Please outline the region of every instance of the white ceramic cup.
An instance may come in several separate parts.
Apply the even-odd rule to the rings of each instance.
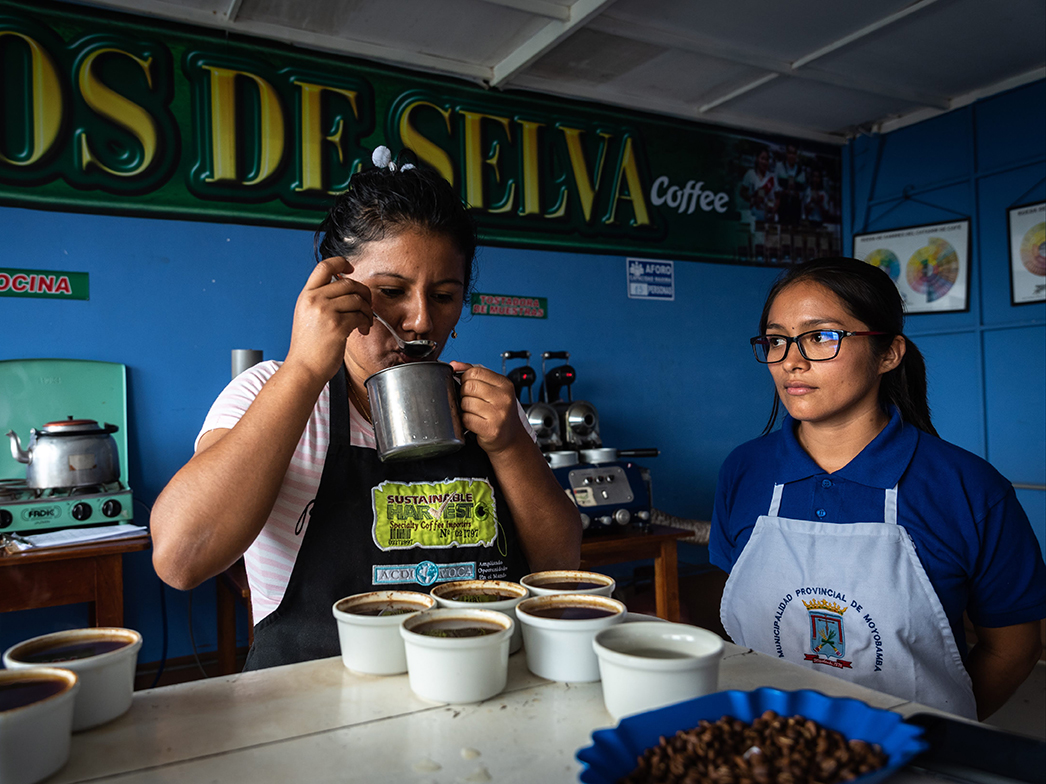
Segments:
[[[436,603],[433,597],[423,593],[411,591],[373,591],[342,598],[331,607],[337,623],[342,660],[347,669],[364,674],[385,675],[400,674],[407,671],[407,663],[403,640],[400,634],[400,628],[407,617],[432,608]],[[381,605],[390,606],[394,604],[413,604],[417,609],[411,612],[385,615],[362,614],[358,611],[366,606]]]
[[[607,596],[611,596],[616,586],[614,579],[606,575],[594,572],[575,570],[551,570],[527,574],[519,582],[527,588],[532,596],[542,596],[560,594],[593,594]],[[579,588],[571,588],[555,587],[556,584],[571,583],[595,583],[593,587]]]
[[[129,709],[132,702],[138,653],[142,645],[142,636],[137,631],[116,627],[98,627],[62,631],[36,637],[8,648],[3,655],[3,664],[10,669],[45,666],[71,670],[79,676],[80,686],[75,702],[72,728],[74,732],[94,727],[119,717]],[[86,645],[93,643],[121,643],[121,647],[95,655],[52,662],[43,662],[33,659],[48,655],[47,651],[73,646]]]
[[[605,628],[621,623],[626,615],[625,605],[620,601],[600,595],[582,594],[565,595],[560,594],[528,598],[516,606],[516,612],[523,629],[524,644],[528,668],[536,675],[551,680],[567,682],[592,682],[600,679],[598,663],[592,644],[595,634]],[[601,613],[598,617],[580,618],[565,618],[545,617],[537,613],[564,608],[580,608]]]
[[[515,608],[518,603],[529,596],[528,589],[519,583],[497,580],[459,580],[440,584],[432,588],[431,593],[440,607],[454,609],[481,609],[497,611],[506,614],[515,621],[510,642],[510,654],[518,651],[523,645],[521,629],[515,614]],[[480,602],[455,598],[461,595],[475,594],[484,592],[495,592],[512,598]]]
[[[691,625],[662,622],[636,622],[605,629],[596,634],[592,642],[593,649],[598,659],[605,705],[608,711],[615,719],[712,693],[717,690],[719,664],[724,646],[722,639],[713,632]]]
[[[69,758],[75,699],[80,688],[76,674],[68,670],[49,667],[36,667],[0,671],[0,691],[6,691],[26,682],[44,680],[55,683],[59,691],[51,696],[22,706],[0,711],[0,784],[33,784],[47,777],[62,767]]]
[[[439,703],[474,703],[493,697],[503,690],[507,682],[509,647],[514,620],[506,614],[497,611],[468,609],[435,609],[406,618],[400,630],[405,646],[410,687],[419,697]],[[484,635],[469,637],[447,637],[429,636],[415,631],[419,626],[438,621],[470,622],[496,626],[498,630]]]

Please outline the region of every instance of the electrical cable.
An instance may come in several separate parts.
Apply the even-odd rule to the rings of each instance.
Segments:
[[[151,689],[156,687],[165,669],[168,650],[168,633],[169,635],[165,590],[164,582],[159,580],[162,630],[162,646],[160,663],[153,680],[149,688]],[[151,507],[140,499],[135,497],[133,500],[145,508],[147,513],[151,518]]]
[[[149,688],[151,689],[156,687],[165,669],[168,647],[168,630],[165,588],[163,581],[159,581],[160,593],[160,599],[162,619],[162,654],[160,664],[152,683]]]
[[[199,658],[193,633],[192,620],[192,609],[193,589],[190,589],[188,599],[188,630],[194,658],[197,665],[204,678],[209,677]]]

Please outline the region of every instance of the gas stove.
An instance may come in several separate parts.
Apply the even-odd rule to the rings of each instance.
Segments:
[[[85,487],[34,489],[28,487],[23,479],[0,479],[0,532],[31,532],[104,523],[114,524],[132,521],[132,491],[121,481]]]
[[[133,517],[132,492],[125,479],[128,475],[126,367],[122,364],[87,360],[50,359],[0,360],[0,439],[9,430],[19,434],[26,444],[33,429],[70,416],[114,424],[118,428],[114,434],[119,460],[119,473],[115,480],[104,484],[70,487],[32,488],[28,486],[25,464],[8,455],[7,443],[0,444],[0,533],[31,532],[106,524],[130,523]]]

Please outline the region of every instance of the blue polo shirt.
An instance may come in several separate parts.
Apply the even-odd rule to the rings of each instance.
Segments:
[[[1046,618],[1046,570],[1035,535],[1010,483],[985,460],[902,421],[896,408],[887,427],[845,467],[830,475],[814,462],[794,437],[794,420],[786,415],[781,429],[735,448],[721,467],[716,491],[709,545],[711,562],[729,573],[748,541],[758,516],[768,513],[775,483],[785,484],[778,516],[832,523],[877,522],[884,521],[884,491],[897,485],[897,522],[910,534],[921,562],[949,620],[960,651],[965,659],[966,647],[962,615],[965,609],[975,626],[1002,627]]]

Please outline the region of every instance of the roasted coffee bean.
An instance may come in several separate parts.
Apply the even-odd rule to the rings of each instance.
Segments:
[[[851,780],[882,767],[887,763],[887,757],[880,747],[858,739],[848,740],[841,734],[802,716],[782,717],[772,711],[767,711],[748,724],[726,715],[714,723],[702,719],[694,729],[681,731],[671,738],[661,737],[659,743],[639,757],[634,771],[617,784],[695,784],[702,781],[718,784],[834,784]]]

